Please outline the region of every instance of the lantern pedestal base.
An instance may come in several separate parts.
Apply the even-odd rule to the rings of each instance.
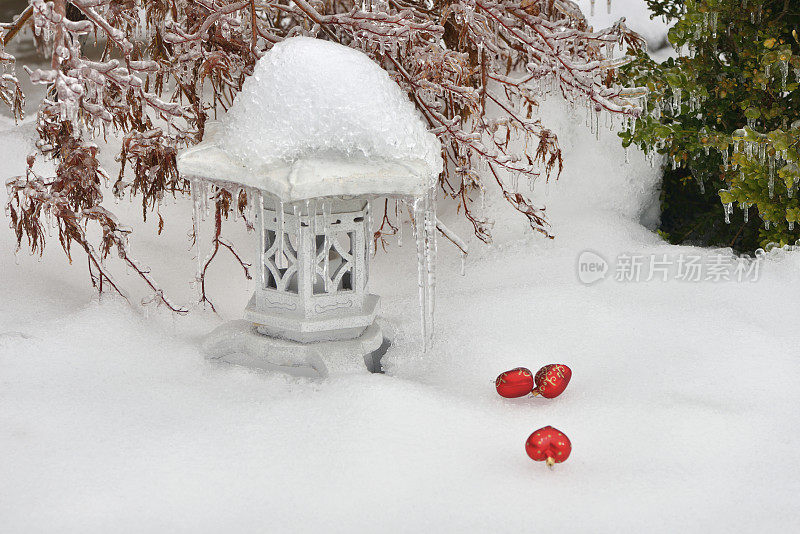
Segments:
[[[270,336],[259,333],[255,324],[244,319],[225,323],[214,330],[203,341],[202,348],[207,358],[243,366],[287,373],[296,376],[315,378],[326,378],[330,371],[354,371],[363,370],[365,363],[370,372],[380,372],[380,359],[389,347],[389,341],[384,339],[380,327],[375,323],[367,327],[363,334],[355,339],[309,343],[303,343]]]
[[[350,301],[344,299],[345,307],[336,313],[323,314],[312,317],[305,317],[302,313],[279,306],[271,307],[259,305],[258,295],[254,293],[245,309],[244,318],[256,324],[260,334],[302,343],[310,343],[356,339],[363,335],[368,327],[374,323],[378,313],[380,298],[376,295],[366,295],[361,306],[354,310],[348,309]]]

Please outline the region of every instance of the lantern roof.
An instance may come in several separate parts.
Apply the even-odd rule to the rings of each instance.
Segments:
[[[361,52],[339,44],[307,37],[293,37],[274,45],[259,61],[226,115],[201,143],[182,152],[177,162],[182,176],[262,189],[288,202],[318,197],[346,195],[422,195],[432,186],[442,169],[441,146],[435,135],[429,132],[423,119],[406,94],[381,67]]]

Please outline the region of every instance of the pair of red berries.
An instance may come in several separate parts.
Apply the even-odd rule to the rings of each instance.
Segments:
[[[497,391],[501,396],[508,398],[518,398],[529,394],[536,395],[541,395],[546,398],[553,398],[561,394],[566,388],[571,378],[571,370],[568,366],[561,364],[550,364],[543,367],[534,375],[526,368],[516,368],[505,372],[498,376],[495,383]],[[526,452],[530,458],[536,461],[545,461],[551,469],[555,463],[560,463],[566,460],[571,452],[571,442],[565,434],[551,426],[546,426],[535,431],[527,438],[525,445]]]
[[[568,366],[561,364],[550,364],[543,367],[534,375],[527,368],[519,367],[503,373],[498,376],[495,382],[497,392],[502,396],[508,398],[515,398],[524,396],[528,394],[541,395],[546,398],[553,398],[561,394],[566,388],[571,378],[571,370]]]

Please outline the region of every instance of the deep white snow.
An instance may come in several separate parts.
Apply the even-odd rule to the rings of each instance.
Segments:
[[[197,309],[184,318],[105,296],[99,303],[87,281],[85,261],[76,250],[69,266],[53,238],[41,262],[23,252],[14,257],[12,232],[0,231],[0,518],[0,532],[576,532],[667,533],[792,532],[799,521],[800,363],[796,311],[800,296],[800,253],[771,252],[761,260],[759,278],[752,282],[615,281],[612,265],[619,255],[728,257],[711,250],[667,245],[652,230],[657,215],[658,175],[636,151],[627,166],[617,137],[605,131],[599,141],[554,100],[545,104],[543,121],[556,129],[565,153],[565,171],[558,183],[538,184],[533,197],[546,204],[556,240],[530,235],[501,199],[489,194],[484,212],[495,219],[496,245],[487,248],[472,241],[465,277],[459,276],[459,253],[440,239],[436,339],[428,354],[421,354],[416,311],[417,281],[413,242],[378,253],[371,269],[371,290],[383,297],[382,325],[394,338],[385,376],[343,368],[321,383],[206,362],[199,352],[199,339],[223,319],[239,319],[252,289],[240,275],[240,267],[224,255],[209,274],[208,286],[222,317]],[[195,259],[186,234],[191,227],[191,201],[182,199],[161,209],[167,226],[159,238],[155,221],[136,224],[133,250],[177,301],[191,302]],[[494,392],[493,379],[502,371],[521,365],[534,369],[554,361],[570,365],[574,379],[559,399],[503,399]],[[574,445],[571,458],[551,471],[526,457],[523,442],[532,431],[547,424],[566,432]],[[17,129],[5,120],[0,127],[0,162],[4,176],[22,173],[34,132],[30,122]],[[607,259],[612,270],[607,278],[587,287],[577,277],[578,257],[588,249]],[[226,221],[226,233],[249,261],[252,237]],[[469,227],[448,203],[440,202],[440,217],[465,237]],[[112,206],[125,222],[138,220],[139,204]],[[147,293],[117,266],[121,281],[141,291],[130,296],[134,304]]]
[[[269,191],[287,202],[337,194],[395,194],[419,196],[427,191],[442,168],[440,142],[431,133],[407,96],[385,71],[363,53],[339,44],[306,37],[294,37],[277,44],[260,59],[252,76],[248,78],[229,111],[223,118],[218,133],[182,155],[179,164],[183,173],[205,178],[229,181]]]

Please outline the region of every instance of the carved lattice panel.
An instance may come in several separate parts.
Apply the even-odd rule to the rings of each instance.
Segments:
[[[298,281],[298,249],[297,236],[284,232],[281,244],[277,230],[265,230],[264,235],[264,264],[265,274],[264,278],[265,288],[287,293],[297,294],[299,286]]]
[[[356,261],[354,252],[356,239],[355,231],[332,231],[326,236],[317,236],[315,258],[315,276],[313,292],[316,295],[346,292],[355,289]]]

